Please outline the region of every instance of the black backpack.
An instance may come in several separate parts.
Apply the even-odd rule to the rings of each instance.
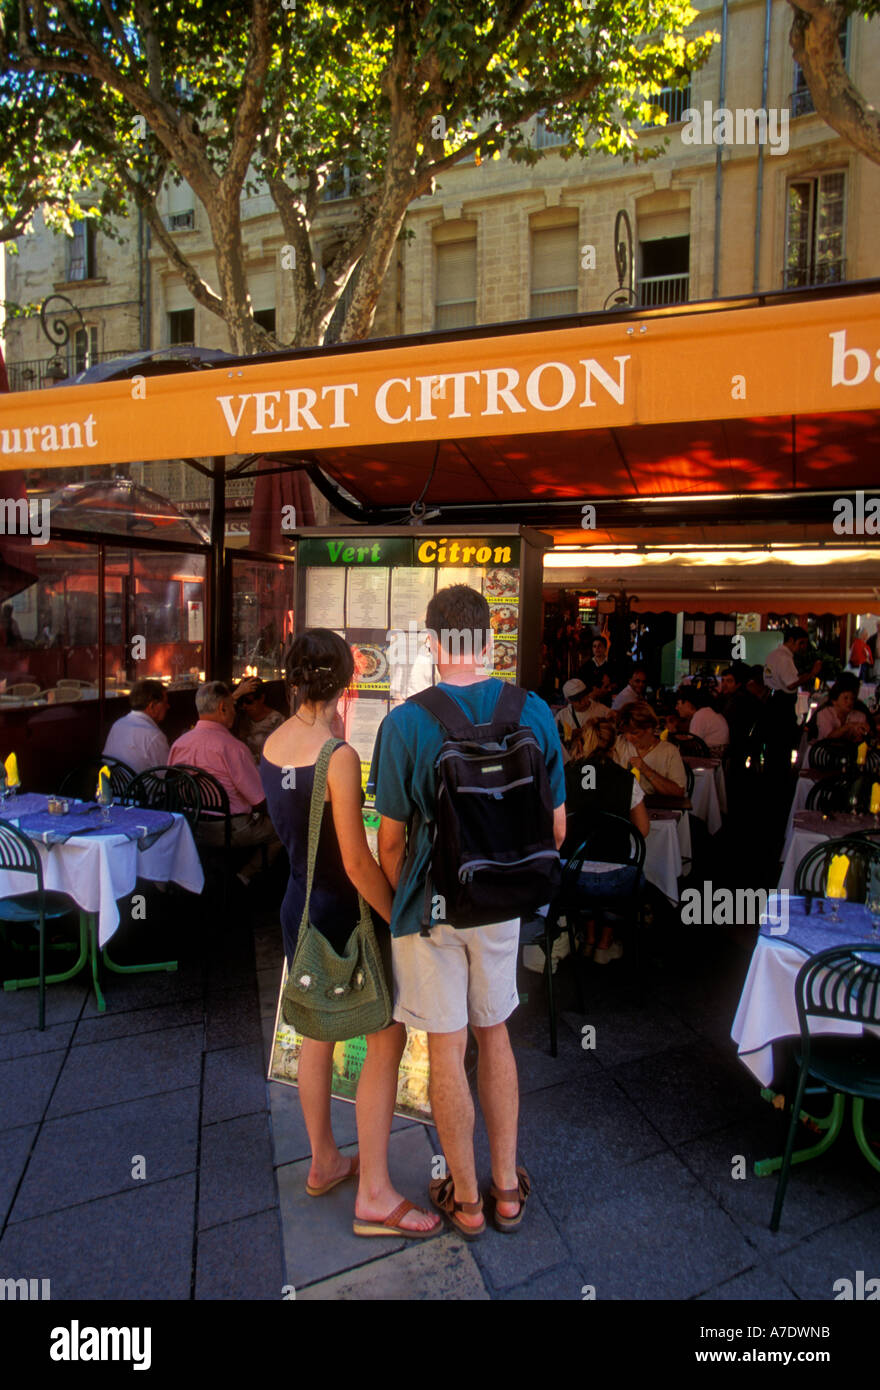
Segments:
[[[433,922],[446,922],[457,928],[469,928],[531,915],[536,908],[551,901],[560,883],[561,867],[553,832],[554,807],[544,756],[533,730],[519,724],[527,693],[521,687],[503,685],[490,723],[474,726],[454,699],[434,686],[409,698],[440,722],[446,737],[436,762],[435,817],[432,823],[432,857],[421,930],[426,935]]]

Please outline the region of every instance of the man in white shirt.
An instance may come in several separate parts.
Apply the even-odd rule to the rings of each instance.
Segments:
[[[725,718],[707,704],[703,704],[700,694],[690,687],[681,687],[677,695],[676,702],[676,711],[681,719],[688,721],[688,734],[701,739],[708,747],[711,755],[721,757],[725,754],[730,740],[729,727]]]
[[[795,658],[804,654],[809,646],[809,634],[801,627],[785,628],[783,644],[768,653],[764,668],[764,682],[771,693],[767,703],[766,724],[765,769],[779,776],[791,772],[791,751],[797,736],[796,704],[798,688],[811,685],[822,668],[821,660],[817,660],[807,672],[799,673]]]
[[[567,747],[573,735],[578,728],[582,727],[591,719],[609,716],[610,709],[593,697],[602,684],[601,678],[594,677],[595,684],[592,692],[580,679],[572,678],[563,685],[562,694],[568,702],[555,716],[563,745]]]
[[[644,701],[647,687],[647,669],[643,666],[638,665],[634,667],[628,683],[613,700],[612,708],[615,712],[635,701]]]
[[[167,714],[169,707],[167,691],[159,680],[146,678],[138,681],[132,686],[129,698],[130,712],[112,725],[103,750],[103,755],[121,760],[138,773],[152,767],[168,765],[169,743],[159,727]]]

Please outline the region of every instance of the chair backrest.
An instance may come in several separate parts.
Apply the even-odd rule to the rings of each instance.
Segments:
[[[712,757],[710,749],[703,739],[690,733],[675,735],[674,740],[682,756],[703,757]]]
[[[586,815],[582,813],[572,818],[570,823],[575,831],[576,839],[585,845],[584,859],[591,861],[634,866],[641,870],[644,864],[646,849],[645,839],[628,819],[608,812],[599,812]]]
[[[175,768],[179,768],[191,777],[198,787],[201,801],[201,819],[206,820],[224,818],[227,822],[231,816],[228,792],[213,774],[194,765],[184,764],[175,764]]]
[[[683,765],[685,769],[686,779],[686,794],[688,798],[692,798],[695,782],[695,776],[694,771],[686,761]]]
[[[47,693],[52,703],[70,703],[80,701],[83,693],[82,688],[72,686],[60,685]]]
[[[29,698],[40,694],[40,687],[37,683],[27,682],[20,682],[7,687],[5,694],[18,698]]]
[[[832,774],[820,780],[811,788],[807,798],[807,809],[820,811],[826,814],[847,811],[851,808],[851,796],[857,779],[861,781],[857,797],[857,810],[861,813],[868,812],[871,790],[870,777],[863,775],[861,770],[853,770],[846,773]]]
[[[43,878],[41,861],[33,843],[24,833],[4,820],[0,820],[0,870],[29,874],[36,877],[38,892],[43,892]]]
[[[126,803],[150,809],[160,809],[183,814],[192,829],[198,824],[201,811],[201,798],[197,784],[187,772],[175,767],[162,767],[148,769],[136,775],[124,790],[122,798]]]
[[[59,789],[61,795],[75,796],[87,800],[93,800],[96,794],[99,771],[105,765],[110,772],[111,792],[114,797],[122,797],[127,788],[135,776],[134,770],[121,760],[101,755],[96,755],[81,764],[64,778]]]
[[[58,688],[65,687],[69,687],[83,690],[96,688],[94,682],[90,682],[75,678],[63,677],[58,679],[56,684]]]
[[[828,869],[834,855],[844,854],[851,860],[844,885],[847,901],[864,903],[867,889],[869,866],[873,863],[880,865],[880,845],[868,839],[853,835],[825,841],[809,850],[799,863],[795,871],[793,891],[795,895],[809,898],[825,896]]]
[[[854,745],[841,740],[827,739],[821,739],[812,743],[809,748],[808,759],[808,765],[818,770],[844,770],[854,761],[856,752]]]
[[[807,1050],[810,1044],[809,1017],[844,1020],[852,1023],[873,1024],[880,1023],[880,944],[862,942],[831,947],[810,957],[800,969],[796,982],[796,1001],[801,1035]]]

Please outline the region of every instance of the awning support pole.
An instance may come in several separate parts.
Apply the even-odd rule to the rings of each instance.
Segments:
[[[225,456],[214,456],[212,460],[212,481],[210,527],[211,550],[208,595],[210,616],[205,670],[208,679],[230,680],[232,672],[232,619],[225,580],[226,571],[225,554]]]

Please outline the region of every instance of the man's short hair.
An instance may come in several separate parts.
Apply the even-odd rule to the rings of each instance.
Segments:
[[[744,686],[750,678],[750,667],[743,661],[734,661],[730,667],[725,670],[722,674],[731,676],[737,685]]]
[[[200,686],[196,693],[195,700],[197,712],[201,714],[213,713],[217,711],[222,701],[231,696],[231,691],[225,683],[220,681],[209,681]]]
[[[797,640],[809,640],[809,635],[806,630],[798,626],[786,627],[784,630],[784,643]]]
[[[630,675],[630,679],[635,675],[640,673],[645,675],[647,679],[648,672],[647,668],[644,664],[638,663],[633,666]]]
[[[601,642],[607,651],[608,645],[608,641],[604,636],[600,635],[593,636],[592,643],[594,644],[597,642]]]
[[[427,605],[425,626],[437,636],[447,653],[469,655],[472,651],[475,661],[489,644],[491,637],[490,610],[485,597],[466,585],[457,584],[437,591]]]
[[[166,693],[165,688],[160,680],[152,678],[144,678],[137,681],[132,685],[129,696],[129,703],[132,711],[138,711],[145,710],[151,702],[164,700]]]

